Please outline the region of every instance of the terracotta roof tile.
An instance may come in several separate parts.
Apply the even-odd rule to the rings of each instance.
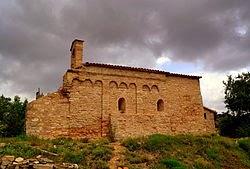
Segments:
[[[201,78],[201,76],[185,75],[184,74],[172,73],[164,71],[151,69],[142,68],[132,67],[116,65],[107,64],[97,63],[93,63],[87,62],[82,65],[87,66],[92,66],[101,67],[117,69],[127,70],[136,71],[145,72],[161,74],[166,74],[164,75],[169,76],[182,77],[186,78],[197,79]]]

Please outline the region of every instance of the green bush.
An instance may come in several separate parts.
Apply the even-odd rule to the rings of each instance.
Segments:
[[[249,156],[250,158],[250,139],[249,138],[247,139],[242,139],[238,141],[239,145],[239,147],[243,149],[245,152],[246,150],[246,152]]]
[[[146,150],[151,151],[160,151],[169,150],[170,147],[175,144],[178,144],[178,140],[171,136],[164,135],[160,134],[156,134],[149,136],[144,143],[144,145],[143,145]]]
[[[41,152],[40,150],[33,148],[30,146],[26,144],[22,143],[17,143],[19,144],[8,144],[4,147],[0,149],[0,156],[3,155],[12,155],[17,157],[20,156],[26,158],[34,157],[35,156],[40,154]]]
[[[207,150],[206,148],[206,153],[209,159],[214,160],[219,160],[219,157],[218,150],[214,148],[208,148]]]
[[[141,145],[138,140],[139,139],[127,138],[129,139],[125,139],[122,143],[122,145],[126,147],[129,151],[134,151],[140,149]]]
[[[144,163],[148,161],[148,158],[147,157],[143,155],[139,155],[138,153],[132,152],[127,151],[125,155],[127,162],[128,160],[131,164],[135,164]]]
[[[186,169],[185,165],[181,162],[175,159],[163,159],[162,161],[161,159],[161,164],[162,164],[168,168],[171,169]]]
[[[65,161],[72,163],[74,163],[79,164],[83,159],[84,161],[84,153],[80,152],[81,153],[71,152],[73,151],[68,151],[64,153],[64,157],[63,157]]]
[[[111,159],[112,151],[109,147],[103,146],[98,146],[92,150],[92,154],[94,159],[96,160],[100,159],[98,160],[106,160],[106,161]]]

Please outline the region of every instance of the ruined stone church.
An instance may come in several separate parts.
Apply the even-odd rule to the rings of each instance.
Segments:
[[[69,137],[74,138],[91,138],[106,137],[111,133],[118,139],[126,137],[134,137],[148,135],[156,133],[169,134],[200,134],[215,133],[215,127],[214,118],[216,112],[203,106],[199,80],[201,77],[173,73],[157,70],[105,64],[83,62],[83,57],[84,41],[77,39],[73,41],[70,49],[71,53],[71,67],[66,72],[63,77],[63,85],[55,92],[39,97],[35,100],[29,103],[26,116],[26,134],[33,135],[44,138]]]

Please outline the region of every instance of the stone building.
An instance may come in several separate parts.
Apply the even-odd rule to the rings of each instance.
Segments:
[[[28,135],[34,135],[45,138],[65,137],[78,138],[91,138],[104,137],[111,134],[117,138],[122,138],[130,136],[138,136],[147,135],[155,133],[172,134],[183,134],[187,133],[198,134],[215,133],[214,116],[214,111],[203,107],[202,98],[200,91],[199,76],[194,76],[179,74],[156,70],[95,63],[83,63],[83,56],[84,42],[81,40],[74,40],[70,48],[71,54],[71,68],[67,70],[63,77],[63,84],[56,92],[43,96],[29,103],[26,118],[26,131]]]

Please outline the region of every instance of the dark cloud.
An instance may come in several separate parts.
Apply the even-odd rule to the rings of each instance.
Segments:
[[[111,63],[147,67],[154,67],[155,59],[165,53],[172,53],[171,60],[190,62],[201,61],[207,69],[218,71],[241,68],[250,65],[250,37],[249,33],[250,23],[250,1],[244,0],[177,0],[173,1],[159,0],[146,0],[142,1],[136,0],[119,1],[115,0],[43,0],[34,2],[29,0],[15,1],[0,1],[0,85],[11,81],[11,90],[29,94],[38,87],[42,87],[46,91],[56,89],[61,84],[63,71],[69,66],[69,49],[71,41],[75,38],[86,40],[85,61]],[[247,33],[238,32],[243,28]]]

